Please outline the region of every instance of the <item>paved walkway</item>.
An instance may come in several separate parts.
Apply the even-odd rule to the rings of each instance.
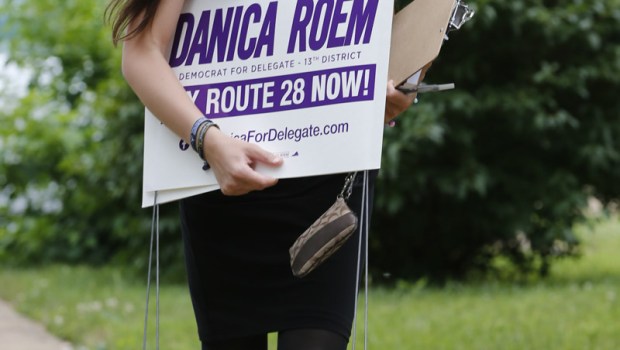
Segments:
[[[0,300],[0,349],[5,350],[68,350],[72,349],[71,345],[56,338],[48,333],[44,327],[27,319],[19,314],[6,302]]]

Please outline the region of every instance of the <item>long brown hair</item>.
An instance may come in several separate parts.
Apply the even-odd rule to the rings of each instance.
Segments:
[[[157,10],[160,0],[112,0],[107,7],[104,15],[106,22],[112,24],[112,40],[115,45],[120,41],[128,39],[138,34],[151,24]],[[141,16],[140,22],[131,31],[127,32],[128,25]]]

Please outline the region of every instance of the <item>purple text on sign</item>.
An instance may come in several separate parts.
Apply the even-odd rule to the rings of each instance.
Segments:
[[[188,86],[184,88],[195,102],[196,106],[209,118],[218,118],[267,113],[329,105],[374,100],[374,93],[376,69],[376,65],[360,65],[286,75],[240,81],[203,85]]]

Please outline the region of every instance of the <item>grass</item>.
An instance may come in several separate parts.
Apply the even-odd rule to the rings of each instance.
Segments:
[[[402,283],[395,289],[371,288],[369,295],[370,302],[368,343],[370,349],[560,349],[564,350],[603,349],[620,349],[620,223],[615,219],[597,224],[592,232],[582,227],[581,234],[584,239],[584,254],[581,259],[562,261],[553,266],[551,278],[518,284],[502,282],[453,283],[443,288],[428,287],[423,284]],[[133,278],[131,274],[112,268],[97,269],[56,266],[33,270],[0,270],[0,297],[11,302],[20,311],[45,324],[50,331],[86,349],[140,349],[141,342],[144,302],[144,281]],[[166,349],[199,349],[188,293],[184,286],[164,285],[161,291],[161,348]],[[363,345],[363,308],[360,307],[358,326],[358,349]],[[151,328],[150,334],[152,340],[155,333]],[[275,338],[269,339],[273,346]]]
[[[14,305],[16,309],[36,320],[40,321],[53,333],[85,349],[141,349],[145,302],[145,281],[132,280],[133,274],[110,268],[98,269],[79,267],[54,266],[35,270],[7,270],[0,272],[0,296]],[[182,286],[162,286],[160,293],[161,317],[161,346],[165,349],[199,349],[191,305],[186,288]],[[154,292],[151,296],[151,321],[154,320]],[[154,339],[154,327],[150,327],[149,332],[150,339]]]

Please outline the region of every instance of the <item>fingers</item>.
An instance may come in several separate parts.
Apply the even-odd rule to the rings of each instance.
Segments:
[[[416,94],[405,94],[401,92],[395,88],[393,80],[389,80],[387,86],[386,100],[385,115],[384,121],[387,123],[398,115],[406,110],[413,102],[415,100]]]
[[[417,94],[415,93],[410,94],[406,94],[396,89],[392,80],[388,82],[387,92],[387,96],[388,100],[394,105],[403,109],[408,108],[415,98]]]
[[[249,152],[249,156],[255,161],[257,161],[273,167],[281,165],[283,163],[283,159],[255,145],[249,144],[250,148]]]
[[[208,152],[205,153],[223,194],[233,196],[242,195],[255,190],[261,190],[274,185],[277,183],[277,179],[257,172],[254,168],[259,163],[274,167],[280,166],[284,161],[280,158],[256,145],[232,138],[216,130],[215,132],[207,136],[211,136]]]
[[[393,80],[391,78],[389,81],[388,79],[387,89],[387,93],[390,94],[396,91],[395,85]]]
[[[218,180],[222,193],[229,196],[234,196],[243,195],[253,191],[261,190],[275,185],[278,181],[278,179],[263,175],[255,171],[250,165],[246,164],[235,171],[229,173],[225,176]]]
[[[417,93],[409,94],[405,94],[401,92],[395,88],[393,80],[389,80],[387,86],[386,104],[385,113],[385,123],[389,123],[393,119],[401,113],[405,111],[413,102],[417,96]],[[420,82],[424,80],[426,74],[432,65],[432,61],[423,66],[422,71],[419,80]]]
[[[248,159],[243,163],[234,171],[230,173],[226,180],[221,186],[222,192],[227,195],[242,195],[252,191],[265,189],[274,185],[278,182],[278,179],[260,173],[255,170],[256,163],[261,163],[272,167],[276,167],[282,165],[283,159],[268,152],[256,145],[247,143],[244,151]]]

